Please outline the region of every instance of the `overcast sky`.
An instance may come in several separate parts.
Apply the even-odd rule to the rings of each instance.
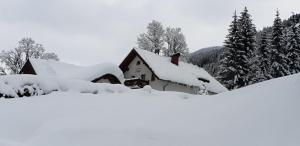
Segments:
[[[37,42],[43,44],[47,51],[57,53],[62,61],[82,65],[90,65],[105,62],[112,62],[118,65],[132,47],[136,46],[136,37],[141,33],[146,31],[146,25],[154,19],[161,22],[164,26],[181,27],[186,39],[191,52],[204,47],[211,46],[222,45],[234,10],[241,11],[245,5],[247,6],[251,14],[257,29],[262,29],[262,27],[272,25],[275,11],[278,8],[283,19],[288,18],[292,12],[300,13],[300,0],[195,0],[0,0],[0,50],[6,50],[14,48],[19,40],[24,37],[31,37]]]

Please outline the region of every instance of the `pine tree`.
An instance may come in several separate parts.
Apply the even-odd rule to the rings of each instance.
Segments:
[[[235,59],[236,54],[236,50],[238,49],[237,39],[238,35],[238,30],[237,17],[236,12],[234,12],[233,19],[228,29],[229,33],[226,37],[224,44],[225,49],[222,55],[221,56],[220,65],[220,69],[218,73],[218,77],[223,84],[229,89],[233,89],[234,87],[235,82],[235,78],[237,74],[237,63]]]
[[[238,20],[238,35],[237,39],[238,43],[238,48],[236,51],[235,59],[236,57],[236,62],[238,65],[236,69],[238,73],[237,74],[235,80],[235,87],[233,88],[239,88],[253,83],[253,81],[252,81],[255,77],[255,72],[257,72],[255,65],[255,61],[252,59],[255,59],[255,38],[256,32],[254,24],[252,22],[251,16],[248,12],[247,8],[245,6],[245,8]]]
[[[270,43],[269,45],[270,40],[268,36],[266,31],[263,31],[261,35],[261,40],[259,44],[258,45],[258,58],[259,62],[260,72],[262,79],[261,81],[271,79],[270,72],[270,63],[271,65],[269,58],[270,60]]]
[[[287,42],[288,42],[286,46],[287,51],[287,55],[289,68],[290,73],[292,74],[300,72],[300,34],[297,21],[295,17],[296,16],[292,16],[292,25],[287,30]]]
[[[284,39],[283,36],[283,29],[282,22],[279,16],[279,10],[278,12],[277,10],[276,15],[273,25],[271,43],[271,55],[270,59],[271,63],[271,71],[270,73],[273,78],[281,77],[289,74],[288,60],[286,56],[287,52],[283,44]]]

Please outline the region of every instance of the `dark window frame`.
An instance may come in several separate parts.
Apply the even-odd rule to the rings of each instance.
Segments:
[[[155,81],[155,76],[152,72],[151,81]]]
[[[146,78],[146,74],[142,74],[141,77],[142,80],[145,80]]]

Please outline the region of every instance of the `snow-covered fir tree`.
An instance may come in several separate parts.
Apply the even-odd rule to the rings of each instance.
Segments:
[[[275,19],[274,21],[272,30],[271,47],[270,60],[271,64],[271,68],[270,73],[273,79],[274,78],[280,77],[290,74],[289,71],[288,60],[286,55],[287,53],[287,51],[284,46],[283,29],[282,22],[279,16],[279,10],[278,12],[277,10]]]
[[[238,28],[236,11],[233,16],[233,20],[230,25],[228,30],[229,32],[224,43],[225,43],[224,46],[225,48],[223,53],[221,56],[220,64],[220,68],[218,73],[218,77],[221,82],[229,89],[233,89],[235,84],[235,79],[237,75],[237,70],[238,66],[235,58],[236,54],[236,52],[238,49],[238,44],[237,40],[238,36]]]
[[[137,39],[138,48],[146,50],[153,52],[158,53],[162,52],[164,47],[164,34],[165,32],[162,24],[159,22],[155,20],[152,21],[152,22],[148,24],[147,28],[147,32],[140,35]]]
[[[253,79],[255,78],[255,73],[257,72],[257,68],[254,63],[255,63],[255,52],[255,40],[256,30],[254,25],[252,22],[251,16],[248,12],[246,6],[244,10],[241,14],[238,20],[238,30],[237,34],[238,34],[237,40],[238,44],[238,49],[236,50],[235,59],[237,66],[236,71],[237,69],[237,74],[235,80],[235,87],[233,88],[239,88],[253,83]]]
[[[166,56],[170,56],[175,53],[181,53],[183,57],[186,57],[189,52],[185,38],[182,32],[181,33],[181,28],[175,28],[167,27],[166,30],[165,37],[165,41],[167,45],[167,47],[164,51],[164,55]]]
[[[300,72],[300,35],[299,24],[296,19],[295,16],[292,16],[292,25],[288,28],[287,29],[287,35],[286,33],[287,41],[286,47],[287,51],[287,55],[289,68],[290,73],[292,74]]]
[[[257,52],[259,62],[260,72],[262,78],[263,79],[259,81],[261,81],[271,79],[270,72],[270,39],[268,36],[266,31],[263,31],[261,35],[261,39],[259,43],[258,44],[258,48]]]

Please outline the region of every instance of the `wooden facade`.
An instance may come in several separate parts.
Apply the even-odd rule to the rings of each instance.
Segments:
[[[28,59],[20,71],[19,74],[30,74],[37,75],[36,72],[33,67],[30,61],[28,60],[30,59]]]
[[[102,76],[91,81],[91,82],[96,83],[101,83],[101,80],[107,80],[112,84],[121,84],[121,83],[117,77],[111,74],[106,74]]]

